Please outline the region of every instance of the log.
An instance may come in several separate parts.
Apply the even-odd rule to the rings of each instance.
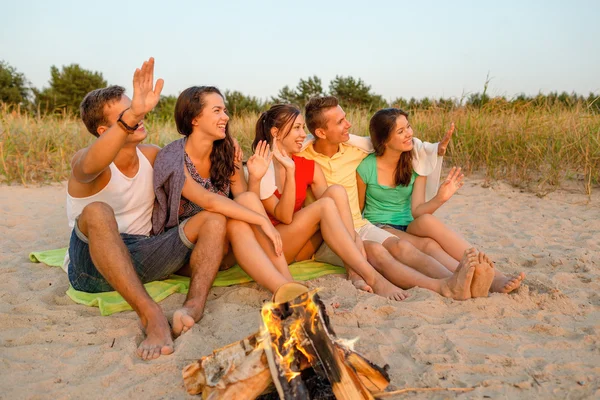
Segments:
[[[257,387],[264,386],[258,396],[271,382],[270,373],[263,375],[262,371],[269,371],[262,344],[258,341],[258,334],[253,334],[244,339],[214,351],[211,355],[203,357],[196,362],[185,367],[182,373],[186,390],[191,394],[198,394],[202,392],[205,398],[215,390],[224,392],[230,386],[239,386],[239,390],[246,390],[245,386]],[[261,385],[255,378],[259,374],[264,381]]]
[[[262,320],[261,331],[246,338],[217,350],[184,368],[183,373],[185,387],[190,394],[202,393],[203,399],[251,399],[275,389],[281,399],[300,399],[309,398],[309,391],[302,377],[312,376],[316,378],[313,372],[307,370],[312,368],[320,377],[320,382],[329,382],[337,399],[373,399],[372,393],[380,393],[389,385],[389,376],[386,369],[377,366],[336,338],[323,305],[315,291],[309,291],[303,284],[291,283],[281,287],[273,296],[274,303],[265,304],[261,312]],[[311,391],[315,390],[314,381],[311,377]]]

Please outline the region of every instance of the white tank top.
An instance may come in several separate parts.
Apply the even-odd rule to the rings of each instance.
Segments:
[[[114,163],[110,164],[111,177],[107,185],[97,193],[91,196],[80,198],[73,197],[67,192],[66,208],[69,226],[74,228],[76,219],[81,213],[85,206],[93,202],[103,202],[111,206],[114,211],[119,232],[138,235],[149,235],[152,227],[151,219],[155,196],[153,186],[153,169],[150,163],[140,150],[136,148],[139,161],[138,171],[134,177],[128,177],[119,170]],[[66,271],[69,262],[68,253],[63,267]]]

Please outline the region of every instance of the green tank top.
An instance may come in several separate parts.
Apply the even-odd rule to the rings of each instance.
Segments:
[[[418,174],[413,172],[409,186],[401,186],[391,187],[378,184],[376,158],[375,154],[371,154],[363,160],[357,169],[359,175],[366,185],[366,191],[364,213],[364,217],[372,223],[392,224],[397,225],[408,225],[413,219],[411,208],[411,198],[414,182]]]

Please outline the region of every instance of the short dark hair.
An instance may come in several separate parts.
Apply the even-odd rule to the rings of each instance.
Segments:
[[[107,124],[104,107],[108,104],[120,101],[125,92],[125,88],[117,85],[113,85],[108,87],[94,90],[90,92],[85,96],[80,105],[80,112],[82,120],[89,132],[95,136],[99,137],[97,130],[99,126]]]
[[[313,97],[305,104],[305,117],[306,125],[310,133],[315,134],[316,129],[326,127],[326,122],[323,116],[324,112],[331,108],[337,107],[339,103],[338,99],[333,96],[325,96],[323,97]]]

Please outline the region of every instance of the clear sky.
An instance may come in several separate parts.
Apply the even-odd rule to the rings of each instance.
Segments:
[[[48,86],[50,67],[78,63],[84,68],[101,72],[108,83],[124,85],[130,94],[133,70],[151,55],[156,58],[156,76],[166,79],[163,94],[177,94],[188,86],[208,84],[264,98],[275,94],[285,85],[295,86],[301,78],[318,75],[326,87],[336,75],[360,77],[387,100],[399,97],[455,97],[482,90],[488,71],[491,78],[489,93],[511,97],[519,93],[533,94],[560,91],[600,94],[600,1],[593,0],[447,1],[293,1],[196,1],[112,0],[91,1],[1,0],[0,57],[21,72],[38,88]]]

